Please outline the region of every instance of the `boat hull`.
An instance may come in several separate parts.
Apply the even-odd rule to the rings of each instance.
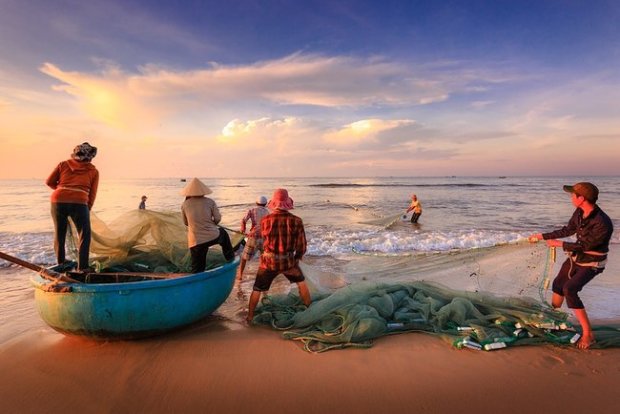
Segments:
[[[51,327],[60,332],[67,334],[86,336],[99,339],[130,339],[156,335],[191,324],[207,316],[217,309],[228,297],[234,284],[236,271],[239,263],[239,258],[218,268],[195,274],[175,278],[123,283],[89,284],[73,283],[56,285],[56,287],[70,287],[68,292],[57,291],[62,289],[48,289],[50,282],[38,275],[32,277],[31,281],[35,289],[35,305],[42,319]]]

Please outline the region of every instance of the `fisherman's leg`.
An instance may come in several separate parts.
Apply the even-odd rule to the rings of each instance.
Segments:
[[[570,280],[564,285],[564,294],[566,298],[567,306],[572,309],[578,321],[582,328],[582,336],[577,344],[578,348],[583,349],[588,349],[595,340],[591,325],[583,303],[578,294],[586,284],[590,282],[601,270],[591,267],[573,265],[575,270]]]
[[[295,266],[287,270],[283,273],[288,280],[293,283],[297,284],[299,290],[299,294],[302,301],[306,306],[310,306],[311,302],[312,302],[310,293],[306,283],[305,282],[305,277],[303,274],[297,263]]]
[[[569,280],[569,274],[571,270],[572,263],[570,259],[566,259],[556,277],[553,281],[552,288],[553,293],[552,302],[552,306],[557,309],[561,307],[564,301],[564,286]]]
[[[75,225],[78,235],[78,270],[83,270],[89,268],[89,252],[91,240],[91,236],[90,213],[87,205],[79,204],[72,204],[70,208],[71,210],[71,217]]]
[[[574,265],[574,270],[570,279],[563,285],[563,294],[566,299],[567,305],[570,309],[583,309],[584,305],[578,294],[583,288],[588,283],[601,271],[593,267],[589,267]]]
[[[208,251],[209,247],[207,243],[203,243],[197,245],[190,248],[191,262],[191,273],[199,273],[204,271],[206,267],[206,258]]]
[[[236,277],[236,279],[240,281],[242,278],[243,273],[245,268],[246,262],[246,260],[243,256],[240,261],[239,267],[238,270]]]
[[[64,214],[63,204],[57,203],[51,203],[51,214],[53,221],[55,231],[54,244],[54,249],[56,256],[57,263],[60,264],[64,263],[66,259],[65,250],[66,235],[68,223],[68,219],[65,213]]]
[[[230,262],[234,259],[234,252],[229,235],[224,229],[220,227],[219,230],[220,233],[219,238],[219,244],[221,245],[223,254],[226,260]]]
[[[246,318],[246,322],[251,322],[254,317],[254,313],[262,293],[268,291],[274,278],[278,275],[278,272],[270,270],[259,268],[257,272],[254,284],[252,293],[249,301],[248,310],[248,314]]]
[[[561,307],[564,301],[564,296],[558,294],[554,292],[552,295],[552,307],[556,309],[562,308]]]
[[[578,349],[588,349],[595,341],[595,339],[589,319],[585,307],[580,309],[573,309],[574,314],[582,328],[582,335],[577,344]]]
[[[241,280],[247,261],[251,260],[255,252],[256,243],[256,239],[253,237],[248,237],[241,257],[237,278],[239,280]]]
[[[262,292],[260,291],[253,290],[249,300],[248,311],[248,313],[246,319],[247,322],[252,322],[252,321],[254,317],[255,308],[256,308],[262,294]]]
[[[305,281],[304,281],[297,283],[297,284],[299,291],[300,296],[303,302],[306,306],[310,306],[312,302],[311,296],[309,290]]]

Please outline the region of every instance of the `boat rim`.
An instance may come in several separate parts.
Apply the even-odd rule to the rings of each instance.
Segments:
[[[54,285],[60,287],[70,286],[72,294],[77,292],[84,293],[95,292],[138,290],[173,286],[201,281],[225,276],[228,270],[234,270],[241,260],[237,257],[232,262],[226,263],[221,266],[198,273],[167,279],[158,279],[132,282],[112,283],[79,283],[61,282]],[[36,289],[45,291],[46,286],[54,282],[44,278],[41,275],[37,274],[31,277],[31,282]]]

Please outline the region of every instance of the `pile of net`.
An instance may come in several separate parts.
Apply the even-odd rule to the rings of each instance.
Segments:
[[[306,351],[318,352],[347,347],[370,347],[374,339],[387,335],[415,331],[438,335],[456,347],[490,351],[519,345],[542,344],[570,345],[579,339],[579,333],[567,319],[568,314],[551,308],[546,301],[549,277],[554,274],[551,251],[543,244],[516,243],[458,252],[428,253],[397,257],[357,256],[343,267],[340,273],[322,271],[315,266],[299,263],[313,294],[313,303],[307,309],[295,293],[264,297],[253,321],[282,331],[285,338],[300,341]],[[595,327],[596,348],[620,346],[620,329],[611,327]]]
[[[349,347],[371,347],[373,339],[390,334],[412,331],[420,331],[438,335],[449,341],[457,348],[469,348],[479,350],[494,350],[511,346],[543,343],[562,344],[575,343],[580,336],[567,320],[567,314],[549,308],[532,299],[522,298],[499,298],[479,292],[454,291],[446,287],[425,282],[390,284],[371,282],[361,282],[338,289],[335,293],[318,295],[309,308],[305,308],[297,295],[267,296],[263,302],[253,322],[269,325],[284,332],[284,338],[301,341],[306,351],[321,352],[333,349]],[[620,330],[613,327],[595,327],[597,341],[595,347],[620,346]]]
[[[92,233],[90,251],[90,264],[99,272],[143,272],[182,273],[189,272],[191,268],[191,261],[187,241],[187,229],[183,222],[181,212],[161,212],[150,210],[133,210],[124,214],[107,224],[91,212],[91,227]],[[210,247],[207,259],[207,269],[219,266],[225,262],[220,245]],[[233,246],[238,246],[243,240],[243,236],[235,232],[229,232]],[[76,233],[73,225],[72,238],[76,240]],[[72,251],[75,256],[76,249],[74,240]]]

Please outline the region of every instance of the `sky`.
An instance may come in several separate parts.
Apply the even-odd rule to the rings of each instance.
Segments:
[[[343,177],[410,176],[620,175],[620,2],[609,0],[370,1],[236,0],[219,1],[95,0],[0,0],[0,179],[43,178],[79,144],[86,141],[99,148],[94,162],[103,178],[212,177]]]

